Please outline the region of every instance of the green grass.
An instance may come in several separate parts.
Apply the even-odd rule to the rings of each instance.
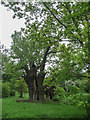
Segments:
[[[85,109],[79,110],[80,109],[75,106],[68,105],[62,104],[62,105],[58,103],[28,103],[16,102],[16,98],[14,97],[10,97],[8,98],[3,98],[2,101],[2,117],[5,118],[83,118],[87,117],[87,114]]]

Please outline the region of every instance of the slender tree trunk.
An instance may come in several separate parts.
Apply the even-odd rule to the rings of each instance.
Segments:
[[[18,97],[23,98],[23,90],[20,91],[20,96]]]
[[[49,91],[46,92],[46,97],[49,102],[50,98]]]

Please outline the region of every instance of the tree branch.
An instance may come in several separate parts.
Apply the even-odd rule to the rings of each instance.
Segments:
[[[50,51],[48,54],[54,53],[58,53],[55,51]]]
[[[60,24],[66,28],[68,27],[60,21],[49,8],[46,4],[47,3],[43,2],[44,5],[49,11],[53,16]]]
[[[24,67],[23,67],[26,72],[27,74],[29,70],[26,64]]]
[[[81,34],[78,33],[78,26],[75,21],[74,17],[72,17],[73,22],[76,28],[77,28],[76,31],[81,38]],[[63,6],[67,9],[70,14],[71,14],[71,10],[67,7],[69,6],[64,6],[66,5],[62,4],[62,2],[58,2],[61,4],[63,5],[61,6]],[[78,41],[81,42],[79,43],[83,45],[83,43],[78,37]]]
[[[73,75],[72,77],[77,77],[77,76],[81,78],[83,77],[88,78],[90,78],[89,76],[81,75],[77,74],[79,75],[75,74],[77,75]]]
[[[48,52],[50,48],[50,46],[48,46],[43,58],[43,59],[40,65],[40,71],[43,71],[45,67],[46,60],[48,53]]]

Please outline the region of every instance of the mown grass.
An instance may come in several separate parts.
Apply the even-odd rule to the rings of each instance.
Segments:
[[[87,116],[86,110],[85,109],[79,110],[80,109],[75,106],[68,105],[56,103],[28,103],[16,102],[16,98],[14,97],[10,97],[8,98],[3,98],[2,101],[2,118],[86,118]]]

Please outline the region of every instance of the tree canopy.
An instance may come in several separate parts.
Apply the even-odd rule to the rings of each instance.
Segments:
[[[89,55],[89,2],[84,2],[86,3],[80,2],[46,2],[8,2],[6,3],[2,2],[3,5],[14,12],[13,18],[18,17],[19,19],[24,18],[26,27],[21,29],[20,31],[15,31],[11,36],[13,41],[11,45],[10,55],[8,59],[9,59],[10,62],[6,62],[5,66],[4,64],[5,69],[6,67],[5,72],[9,74],[13,74],[12,77],[19,78],[20,76],[24,78],[27,84],[29,91],[29,99],[31,100],[35,99],[44,100],[44,90],[43,83],[45,79],[45,76],[50,77],[52,77],[50,79],[46,79],[46,81],[50,80],[54,78],[56,81],[55,85],[56,84],[61,84],[66,81],[69,80],[73,79],[74,80],[78,79],[82,79],[82,77],[86,77],[88,78],[87,74],[89,73],[89,62],[90,58],[88,57]],[[62,42],[67,42],[67,44],[62,44]],[[46,64],[50,66],[48,68]]]

